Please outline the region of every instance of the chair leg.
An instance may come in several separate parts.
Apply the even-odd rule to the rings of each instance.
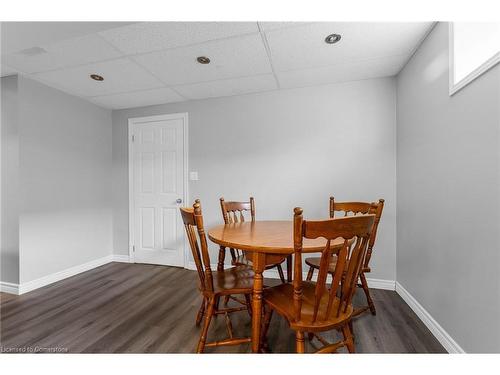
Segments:
[[[273,311],[269,306],[265,312],[265,313],[262,330],[261,331],[261,336],[260,340],[261,346],[263,348],[267,347],[267,334],[271,319],[272,319]]]
[[[219,272],[223,272],[224,270],[225,255],[226,249],[224,246],[220,246],[219,251],[218,263],[217,270]]]
[[[197,314],[196,321],[196,326],[199,326],[200,323],[203,318],[205,310],[205,306],[206,302],[205,298],[203,298],[200,308]]]
[[[212,317],[214,313],[214,311],[216,300],[215,298],[211,298],[209,301],[204,324],[200,337],[197,348],[197,353],[203,353],[205,346],[208,331]]]
[[[230,297],[231,296],[227,295],[224,297],[224,306],[227,307]]]
[[[244,294],[247,307],[247,310],[250,317],[252,317],[252,310],[251,299],[249,294]]]
[[[216,298],[215,299],[214,306],[214,310],[217,311],[219,310],[220,296]],[[215,318],[217,318],[217,316],[219,315],[215,314]]]
[[[313,276],[314,270],[314,268],[312,267],[310,267],[306,278],[307,281],[311,281]]]
[[[376,315],[376,309],[370,294],[367,282],[365,275],[362,271],[360,277],[362,288],[364,292],[372,315]]]
[[[305,349],[304,334],[302,331],[296,331],[296,352],[300,354],[305,353]]]
[[[233,333],[232,324],[228,313],[226,312],[225,316],[226,324],[227,329],[229,338],[232,339],[233,339]]]
[[[292,255],[288,255],[286,259],[287,278],[287,282],[292,282],[293,266],[293,260]]]
[[[279,275],[280,278],[282,283],[286,283],[286,280],[284,276],[283,270],[280,264],[279,265],[278,263],[277,268]]]
[[[236,261],[236,253],[234,248],[230,248],[230,253],[232,260],[232,265],[234,265]]]
[[[350,324],[347,324],[342,327],[342,331],[347,348],[350,354],[351,353],[355,353],[355,348],[354,344],[353,339],[349,325]]]

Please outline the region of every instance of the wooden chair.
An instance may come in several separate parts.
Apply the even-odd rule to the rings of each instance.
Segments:
[[[365,274],[371,272],[369,264],[376,238],[378,225],[381,217],[384,205],[384,200],[382,199],[375,203],[357,202],[335,202],[334,197],[330,197],[330,205],[329,210],[331,219],[335,217],[335,212],[343,212],[345,216],[363,214],[375,214],[375,222],[368,246],[367,252],[360,275],[360,282],[357,286],[363,289],[367,301],[367,305],[355,309],[354,316],[358,315],[369,309],[373,315],[376,315],[376,309],[370,294]],[[312,280],[313,274],[315,269],[319,269],[320,265],[320,257],[312,257],[306,258],[305,262],[310,268],[307,276],[307,280]],[[329,265],[329,272],[333,273],[336,265],[337,259],[336,255],[333,255]]]
[[[182,217],[199,278],[199,289],[203,298],[202,303],[197,315],[196,324],[199,325],[205,315],[205,319],[197,348],[197,353],[202,353],[206,347],[230,345],[237,345],[251,341],[251,338],[234,338],[229,313],[246,310],[250,315],[251,307],[250,300],[253,284],[253,272],[250,267],[243,265],[236,266],[222,271],[212,272],[210,265],[210,260],[207,241],[204,229],[200,201],[196,200],[192,208],[179,208]],[[219,315],[224,313],[229,338],[221,341],[206,343],[207,335],[212,317]],[[245,296],[245,301],[239,301],[243,306],[219,309],[219,301],[222,296],[241,294]]]
[[[255,205],[254,198],[251,196],[248,202],[225,201],[221,196],[220,201],[221,209],[225,225],[226,224],[236,223],[245,221],[244,212],[250,212],[252,222],[255,222]],[[232,259],[232,265],[251,265],[250,261],[245,256],[244,252],[238,249],[230,248],[230,252]],[[286,282],[281,264],[282,262],[267,265],[265,269],[277,268],[282,283]],[[225,257],[225,247],[221,246],[219,255],[220,259]],[[291,258],[287,259],[288,264],[291,264]],[[286,272],[291,275],[291,269]],[[218,261],[221,265],[224,262]]]
[[[289,322],[290,328],[296,331],[296,347],[297,353],[305,353],[304,334],[308,332],[319,340],[323,346],[317,353],[331,353],[345,345],[351,354],[355,351],[350,322],[353,312],[352,300],[367,248],[374,221],[376,215],[363,215],[318,221],[303,221],[302,208],[294,208],[294,252],[295,256],[293,284],[288,283],[265,289],[263,295],[266,310],[261,342],[265,344],[267,332],[273,311],[283,316]],[[316,283],[302,280],[302,250],[303,238],[317,238],[322,237],[327,240],[321,258],[318,278]],[[329,289],[327,283],[332,249],[330,245],[331,241],[340,237],[345,241],[337,256],[337,263]],[[335,328],[343,333],[343,340],[335,343],[328,342],[318,334]]]

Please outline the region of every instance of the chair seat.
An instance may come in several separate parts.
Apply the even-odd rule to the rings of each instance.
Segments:
[[[321,258],[319,257],[311,257],[305,259],[305,263],[309,266],[318,269],[320,268],[320,264]],[[329,265],[329,269],[328,272],[330,273],[334,273],[336,265],[337,260],[337,256],[333,255],[331,258]],[[371,271],[370,267],[364,267],[362,270],[363,272],[368,273]],[[348,264],[346,264],[346,270],[348,266]]]
[[[225,271],[215,272],[213,277],[214,281],[214,288],[216,293],[223,294],[245,294],[252,293],[254,280],[254,273],[251,267],[244,265],[240,265],[223,270]]]
[[[236,265],[245,265],[251,267],[252,267],[252,261],[246,258],[247,257],[243,254],[236,257],[236,259],[232,262]],[[282,261],[266,265],[265,269],[270,269],[275,267],[279,265],[285,261],[283,259]]]
[[[264,289],[264,301],[281,315],[285,317],[289,322],[292,329],[304,329],[310,332],[328,330],[341,325],[352,316],[353,310],[352,305],[349,305],[345,312],[341,312],[338,317],[336,315],[339,299],[336,297],[333,303],[332,314],[328,319],[323,320],[321,315],[321,322],[313,322],[313,318],[316,283],[304,281],[302,284],[302,300],[301,321],[295,321],[295,311],[293,301],[294,288],[292,284],[288,283]],[[325,293],[320,303],[319,314],[325,314],[329,294]]]

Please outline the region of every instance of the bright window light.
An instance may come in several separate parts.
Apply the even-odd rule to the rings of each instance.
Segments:
[[[461,89],[492,67],[500,61],[500,23],[452,22],[450,26],[450,96]]]

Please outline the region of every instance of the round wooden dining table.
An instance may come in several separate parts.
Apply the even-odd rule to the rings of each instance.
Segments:
[[[262,312],[263,275],[266,265],[279,262],[292,255],[294,251],[293,236],[293,221],[254,221],[228,224],[216,226],[209,230],[208,235],[211,241],[221,246],[221,254],[225,253],[223,248],[231,248],[245,250],[247,259],[251,261],[254,272],[254,280],[252,302],[252,352],[257,353],[260,347],[260,335]],[[304,239],[302,253],[321,252],[326,247],[326,241],[323,237],[314,239]],[[340,249],[344,241],[340,238],[331,242],[332,249]],[[218,271],[224,268],[224,256],[219,256]],[[287,270],[287,279],[291,282],[291,262]]]

